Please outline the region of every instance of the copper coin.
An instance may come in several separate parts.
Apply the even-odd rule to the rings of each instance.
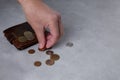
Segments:
[[[38,67],[41,66],[42,63],[39,61],[35,61],[34,64],[34,66]]]
[[[73,46],[73,43],[72,42],[68,42],[66,45],[66,46],[71,47]]]
[[[42,47],[44,48],[38,48],[39,51],[45,51],[46,49],[46,47]]]
[[[50,66],[53,65],[54,65],[55,61],[54,63],[54,60],[48,59],[47,61],[46,59],[46,64]]]
[[[60,59],[60,56],[58,54],[54,54],[50,56],[50,59],[55,60],[55,61]]]
[[[54,52],[49,50],[45,52],[47,53],[45,54],[49,55],[53,55]]]
[[[52,49],[52,47],[46,49],[48,49],[48,50]]]
[[[29,50],[28,51],[29,54],[34,54],[35,52],[35,50],[33,49],[31,49]]]

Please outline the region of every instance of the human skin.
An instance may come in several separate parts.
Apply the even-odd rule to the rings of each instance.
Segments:
[[[63,34],[63,26],[61,21],[61,17],[60,14],[52,9],[41,0],[18,0],[18,1],[21,5],[25,14],[26,18],[28,22],[32,27],[35,32],[38,39],[39,44],[39,48],[41,49],[45,47],[48,48],[49,48],[56,44],[57,42]],[[44,33],[47,28],[50,30],[50,34],[45,37],[45,34]]]

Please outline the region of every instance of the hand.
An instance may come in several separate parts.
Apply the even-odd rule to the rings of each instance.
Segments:
[[[32,27],[36,34],[38,39],[39,44],[40,44],[39,48],[42,48],[46,46],[46,48],[49,48],[53,46],[59,39],[62,36],[63,32],[63,27],[61,21],[61,17],[59,13],[53,10],[49,7],[43,2],[40,0],[19,0],[19,1],[21,4],[25,13],[27,20]],[[50,30],[50,34],[49,35],[45,37],[45,34],[44,33],[46,28],[48,28]]]

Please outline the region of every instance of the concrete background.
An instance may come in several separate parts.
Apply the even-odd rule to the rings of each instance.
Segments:
[[[47,0],[45,1],[47,4],[61,13],[65,31],[65,34],[55,47],[53,49],[54,52],[58,53],[61,57],[61,59],[55,63],[55,65],[50,67],[46,65],[45,65],[44,61],[49,57],[43,53],[46,53],[37,51],[38,45],[35,45],[29,48],[22,51],[19,51],[7,41],[2,32],[4,30],[9,27],[23,22],[26,21],[20,5],[18,4],[16,0],[0,0],[0,53],[0,80],[120,80],[120,0]],[[34,61],[37,61],[35,60],[39,60],[43,63],[41,67],[37,68],[33,65]],[[28,55],[27,51],[32,48],[37,52],[33,55]],[[68,41],[69,43],[69,41],[74,43],[74,46],[70,48],[65,46]]]

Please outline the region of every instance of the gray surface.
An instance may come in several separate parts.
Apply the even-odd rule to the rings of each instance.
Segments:
[[[0,54],[0,80],[120,80],[120,26],[120,0],[49,0],[45,2],[49,4],[49,5],[60,12],[61,12],[62,17],[65,30],[65,34],[58,44],[52,49],[56,52],[61,56],[61,60],[57,61],[55,65],[50,67],[45,65],[45,63],[39,68],[37,68],[33,66],[33,62],[36,60],[40,60],[43,62],[49,57],[44,54],[45,53],[39,52],[37,50],[37,45],[31,47],[27,49],[22,51],[18,51],[12,46],[11,46],[3,35],[2,31],[10,26],[20,23],[25,21],[24,15],[19,5],[20,4],[17,4],[16,0],[0,0]],[[35,55],[31,55],[27,54],[27,50],[31,48],[33,48],[37,51]],[[65,44],[69,41],[70,41],[74,43],[74,47],[70,48],[65,46]]]

